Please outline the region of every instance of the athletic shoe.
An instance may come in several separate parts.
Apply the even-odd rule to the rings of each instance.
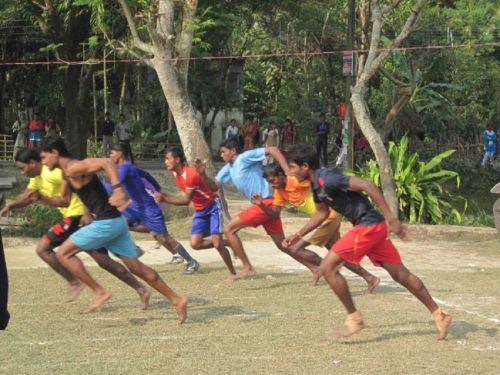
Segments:
[[[171,264],[175,265],[176,264],[180,264],[184,262],[184,260],[180,255],[176,254],[172,256],[172,259],[166,264]]]
[[[193,259],[192,261],[188,262],[184,271],[182,271],[182,274],[187,275],[188,275],[192,274],[198,270],[200,266],[198,262],[197,261]]]

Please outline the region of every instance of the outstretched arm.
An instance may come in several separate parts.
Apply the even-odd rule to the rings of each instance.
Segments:
[[[382,193],[372,181],[367,180],[356,177],[350,177],[348,189],[351,191],[361,191],[366,193],[378,207],[388,223],[390,231],[394,232],[399,237],[404,240],[408,240],[408,236],[407,229],[391,211]]]
[[[251,199],[251,203],[256,205],[260,207],[268,216],[274,219],[278,219],[280,217],[280,213],[282,209],[282,207],[273,205],[269,207],[264,204],[263,205],[263,200],[261,194],[257,193],[252,195]]]
[[[214,179],[209,177],[206,173],[206,166],[205,162],[199,159],[195,159],[194,167],[210,190],[214,191],[212,192],[217,192],[222,186],[222,184],[218,182],[218,181]]]
[[[163,202],[175,205],[188,205],[191,201],[193,196],[194,190],[192,189],[186,189],[186,192],[180,195],[173,196],[164,192],[157,192],[155,195],[155,200],[159,203]]]
[[[272,146],[270,147],[266,147],[266,154],[270,156],[276,160],[279,164],[287,176],[289,173],[289,166],[287,161],[285,157],[282,153],[277,147]]]
[[[110,159],[104,158],[91,158],[78,161],[73,159],[68,165],[64,173],[70,178],[76,178],[83,175],[93,174],[100,171],[104,171],[113,187],[113,192],[109,199],[109,203],[117,207],[122,206],[125,202],[125,194],[123,189],[121,186],[118,171],[116,166]]]
[[[329,209],[327,205],[323,203],[316,203],[316,212],[304,226],[300,230],[293,234],[289,236],[283,241],[286,246],[290,246],[294,244],[297,240],[301,238],[308,233],[319,226],[329,215]]]
[[[12,209],[15,209],[25,207],[35,202],[39,199],[39,195],[38,190],[26,189],[20,197],[13,202],[8,204],[0,210],[0,216],[4,216],[8,214]]]
[[[49,197],[41,195],[39,201],[44,204],[55,207],[68,207],[70,203],[71,199],[71,191],[69,187],[68,182],[63,178],[61,185],[60,196],[53,197]]]

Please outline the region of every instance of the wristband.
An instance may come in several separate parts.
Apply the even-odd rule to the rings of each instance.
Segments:
[[[122,186],[120,182],[114,185],[112,185],[112,189],[114,190],[118,188],[121,188]]]

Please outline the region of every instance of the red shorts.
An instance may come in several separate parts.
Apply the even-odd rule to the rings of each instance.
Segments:
[[[245,210],[239,213],[238,216],[245,226],[249,226],[256,227],[262,225],[268,235],[275,234],[283,233],[283,228],[282,223],[280,218],[274,219],[267,215],[258,205],[253,205]],[[274,199],[272,198],[266,198],[262,201],[267,207],[271,207]]]
[[[401,263],[401,259],[399,254],[392,242],[388,237],[388,230],[386,222],[385,221],[369,226],[356,225],[347,233],[343,236],[330,249],[347,262],[355,264],[359,264],[364,256],[368,256],[374,265],[380,266],[382,262]]]

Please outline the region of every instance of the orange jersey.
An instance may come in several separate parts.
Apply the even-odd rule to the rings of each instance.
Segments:
[[[298,209],[298,211],[306,214],[311,217],[316,213],[316,208],[311,189],[311,184],[310,180],[299,181],[294,177],[287,177],[287,182],[285,188],[281,189],[275,189],[273,199],[274,197],[273,205],[283,207],[288,204]],[[329,219],[334,219],[337,215],[334,210],[330,209]]]

